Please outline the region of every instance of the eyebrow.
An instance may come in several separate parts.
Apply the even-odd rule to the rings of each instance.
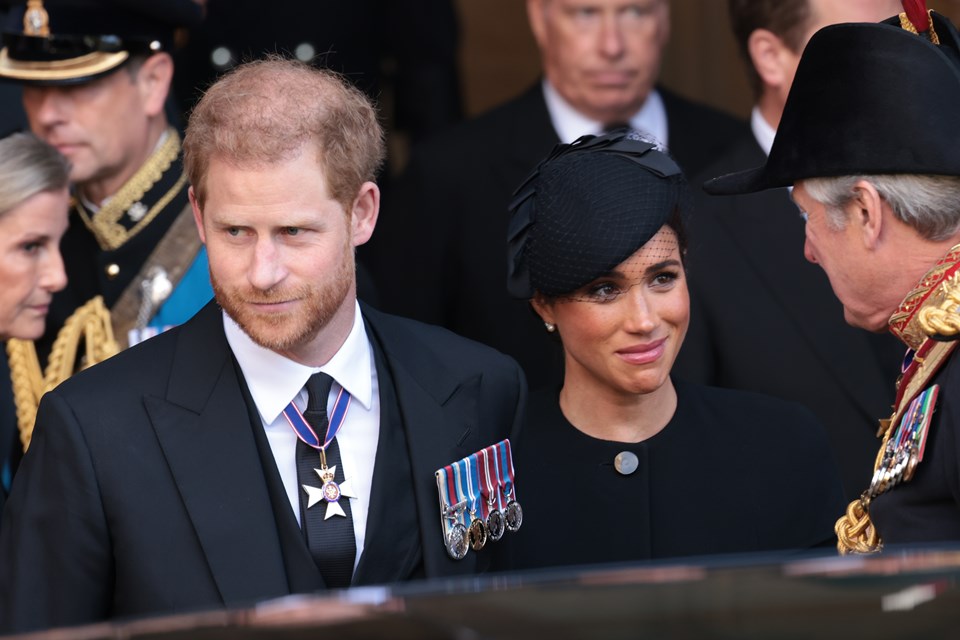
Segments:
[[[659,271],[668,267],[678,267],[682,265],[678,259],[668,259],[655,264],[651,265],[644,270],[644,274],[648,275],[653,272]],[[604,277],[622,278],[626,279],[627,275],[620,271],[614,270],[607,273]]]

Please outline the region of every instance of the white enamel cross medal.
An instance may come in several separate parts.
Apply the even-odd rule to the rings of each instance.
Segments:
[[[327,508],[324,518],[326,520],[334,516],[347,517],[339,502],[340,498],[357,498],[351,489],[350,480],[345,478],[343,482],[338,484],[335,480],[336,465],[327,468],[323,449],[321,449],[321,468],[314,469],[324,484],[319,488],[304,484],[302,486],[308,496],[308,509],[322,501],[327,502]]]

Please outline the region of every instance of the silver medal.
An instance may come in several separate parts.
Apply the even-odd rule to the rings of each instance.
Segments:
[[[511,500],[507,505],[504,511],[505,521],[506,528],[511,532],[516,532],[521,527],[523,519],[523,511],[519,503],[515,500]]]
[[[455,560],[460,560],[464,558],[468,552],[469,546],[468,532],[466,528],[463,524],[457,522],[450,526],[446,539],[446,548],[450,556]]]

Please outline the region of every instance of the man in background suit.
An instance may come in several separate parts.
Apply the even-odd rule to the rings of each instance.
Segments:
[[[383,133],[369,100],[339,76],[298,62],[273,59],[240,66],[211,87],[193,112],[183,145],[193,214],[208,255],[216,299],[190,321],[75,376],[43,397],[34,440],[13,487],[0,536],[0,633],[134,615],[247,605],[262,599],[322,589],[477,573],[489,567],[510,542],[500,541],[457,562],[446,551],[434,472],[512,434],[523,411],[525,384],[518,364],[490,349],[438,329],[364,308],[356,300],[354,248],[368,240],[378,219],[380,195],[373,178],[384,157]],[[303,433],[304,420],[328,446],[319,455]]]
[[[545,77],[517,98],[414,149],[407,170],[383,205],[390,214],[376,240],[360,256],[370,265],[384,309],[436,323],[490,345],[518,359],[532,387],[559,384],[563,376],[559,345],[550,338],[526,302],[512,299],[506,292],[506,254],[507,208],[513,192],[554,146],[617,125],[629,125],[662,141],[688,173],[699,170],[745,127],[729,116],[684,99],[656,86],[662,52],[670,34],[668,0],[528,0],[526,9],[540,52]]]
[[[691,296],[691,324],[674,372],[681,377],[713,385],[757,391],[804,403],[827,425],[847,493],[852,497],[862,488],[864,471],[875,457],[875,417],[886,414],[894,398],[890,381],[903,353],[893,336],[866,334],[848,326],[823,271],[802,258],[803,224],[786,188],[725,198],[708,196],[698,189],[692,217],[688,220],[691,242],[687,258]],[[900,3],[895,0],[729,0],[731,20],[757,100],[751,116],[751,130],[692,182],[762,164],[769,152],[803,48],[813,33],[825,25],[841,22],[877,22],[898,12]]]

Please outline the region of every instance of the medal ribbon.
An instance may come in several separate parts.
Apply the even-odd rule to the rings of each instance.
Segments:
[[[495,445],[500,454],[500,465],[506,476],[503,485],[503,491],[505,496],[508,500],[517,498],[514,494],[514,471],[510,441],[506,439]]]
[[[491,509],[502,510],[499,487],[500,483],[499,478],[499,472],[496,467],[497,461],[496,451],[491,447],[487,447],[480,451],[482,461],[480,471],[485,481],[486,492],[481,490],[482,495],[487,499],[481,501],[484,512],[484,517],[488,516]],[[493,461],[493,467],[491,464],[491,458]]]
[[[320,446],[320,441],[314,429],[304,418],[301,412],[292,401],[284,408],[283,413],[288,422],[300,440],[309,446],[323,453],[336,436],[344,422],[352,398],[351,394],[341,387],[336,399],[328,424],[323,444]]]
[[[439,493],[442,519],[444,524],[444,530],[446,531],[450,525],[450,520],[456,521],[460,516],[458,512],[461,511],[459,502],[453,499],[456,494],[456,490],[454,484],[454,472],[451,465],[448,465],[436,471],[436,475]]]
[[[468,461],[464,459],[452,464],[455,478],[455,490],[457,499],[457,503],[464,503],[465,507],[461,512],[460,517],[461,523],[468,527],[473,517],[468,515],[468,510],[474,510],[473,500],[469,498],[466,488],[469,484],[466,478],[467,472],[466,466]]]
[[[468,497],[470,502],[469,507],[475,518],[484,515],[482,505],[478,510],[478,503],[482,504],[480,488],[480,480],[478,472],[478,458],[477,454],[473,454],[463,460],[466,462],[467,484]]]

